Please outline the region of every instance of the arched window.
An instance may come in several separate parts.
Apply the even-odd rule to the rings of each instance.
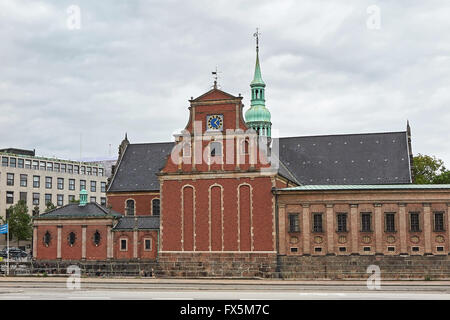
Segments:
[[[215,141],[210,143],[210,153],[211,157],[220,156],[222,156],[222,143],[220,142]]]
[[[134,215],[135,207],[135,201],[131,199],[126,201],[126,206],[125,211],[126,209],[126,215],[128,216],[132,216]]]
[[[68,236],[68,242],[70,246],[73,246],[74,245],[76,240],[76,236],[74,232],[70,232]]]
[[[51,238],[50,232],[49,234],[49,231],[46,231],[46,233],[45,233],[43,241],[44,241],[44,244],[47,248],[50,244]]]
[[[93,241],[95,246],[98,246],[100,244],[101,236],[98,230],[97,229],[93,236]]]
[[[247,138],[241,141],[241,149],[240,151],[242,155],[245,155],[249,153],[249,139]]]
[[[157,216],[161,215],[160,214],[160,199],[153,199],[152,202],[152,215]]]

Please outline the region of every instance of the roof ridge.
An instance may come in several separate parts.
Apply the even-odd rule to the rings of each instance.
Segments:
[[[393,131],[389,132],[377,132],[363,133],[359,133],[339,134],[335,134],[321,135],[301,136],[281,137],[277,138],[280,139],[301,138],[320,137],[340,136],[349,136],[374,135],[385,134],[402,133],[406,133],[406,131]]]

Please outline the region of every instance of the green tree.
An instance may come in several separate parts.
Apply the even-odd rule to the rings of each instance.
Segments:
[[[434,184],[450,184],[450,170],[446,170],[439,175],[434,178],[433,181]]]
[[[45,212],[51,211],[52,210],[56,208],[56,207],[53,203],[49,201],[49,202],[46,203],[46,207]]]
[[[31,218],[28,212],[28,208],[26,204],[22,199],[16,204],[7,209],[7,223],[8,221],[10,239],[15,238],[17,239],[19,244],[21,240],[30,240],[32,235],[32,231]]]
[[[414,184],[430,184],[437,183],[436,178],[447,171],[442,160],[438,159],[434,156],[431,156],[419,154],[413,158],[413,166]]]

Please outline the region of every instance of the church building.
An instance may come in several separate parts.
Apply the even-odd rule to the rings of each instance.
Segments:
[[[406,131],[375,133],[313,136],[273,137],[271,114],[265,102],[266,88],[262,75],[257,41],[255,70],[251,84],[251,106],[245,111],[241,95],[235,96],[219,89],[216,80],[211,90],[191,100],[185,129],[178,133],[171,142],[133,144],[125,137],[119,148],[119,157],[109,181],[107,192],[107,209],[91,202],[82,209],[72,204],[42,215],[34,220],[34,256],[36,260],[69,259],[157,261],[165,266],[168,275],[183,275],[183,263],[200,263],[204,265],[204,275],[218,275],[215,265],[227,269],[240,268],[247,263],[257,263],[279,272],[285,257],[298,258],[312,256],[373,256],[448,255],[450,246],[450,185],[413,185],[412,169],[411,131],[408,123]],[[252,276],[259,271],[248,270],[240,275]],[[74,239],[69,248],[65,243]],[[72,231],[74,238],[67,236]],[[100,238],[97,245],[91,245]]]

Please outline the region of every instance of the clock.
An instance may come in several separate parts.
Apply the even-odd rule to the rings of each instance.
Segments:
[[[214,131],[221,131],[223,128],[223,115],[209,115],[206,120],[207,126],[207,130]]]

